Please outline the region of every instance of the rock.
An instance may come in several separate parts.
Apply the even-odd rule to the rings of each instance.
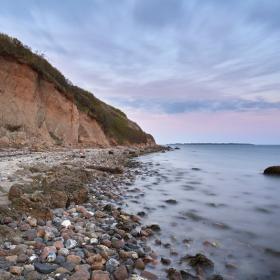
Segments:
[[[119,262],[115,259],[112,258],[108,260],[106,264],[106,269],[109,273],[113,273],[119,265]]]
[[[154,224],[150,225],[147,227],[154,231],[160,231],[161,229],[159,225],[157,224]]]
[[[10,272],[0,269],[0,279],[3,280],[8,280],[12,278],[12,276]]]
[[[71,225],[71,221],[69,220],[64,220],[63,222],[62,220],[61,226],[66,227],[64,228],[69,228]]]
[[[146,269],[145,268],[145,264],[144,261],[140,258],[136,260],[135,263],[135,268],[142,270]]]
[[[66,239],[65,246],[67,249],[72,249],[76,247],[77,245],[77,241],[76,241],[73,239],[68,239],[67,241]]]
[[[39,272],[40,273],[44,274],[48,274],[55,271],[58,267],[56,264],[41,263],[37,262],[38,263],[34,263],[34,266],[35,270]]]
[[[32,263],[36,261],[37,259],[38,261],[38,256],[34,254],[33,254],[29,257],[29,261]]]
[[[149,280],[157,280],[158,278],[156,275],[148,271],[142,271],[141,276]]]
[[[174,199],[169,199],[164,201],[166,202],[166,203],[175,205],[176,203],[177,205],[177,201]]]
[[[6,260],[3,260],[1,257],[0,260],[0,269],[8,270],[10,266],[11,266],[13,265],[14,264]]]
[[[187,257],[183,259],[185,259],[189,262],[190,266],[197,268],[198,267],[209,269],[213,269],[214,267],[214,263],[208,258],[202,254],[199,253],[194,256],[187,256]]]
[[[69,271],[71,271],[69,272],[73,271],[76,265],[74,263],[68,262],[67,261],[61,264],[61,266],[65,268]]]
[[[77,265],[80,264],[81,260],[81,257],[76,255],[68,255],[67,257],[67,261],[73,263]]]
[[[161,258],[161,263],[164,265],[170,265],[171,264],[171,260],[166,258]]]
[[[27,219],[27,223],[28,222],[30,226],[35,227],[37,226],[37,219],[29,216]]]
[[[116,280],[124,280],[128,279],[128,272],[125,266],[126,265],[122,265],[120,266],[116,269],[114,273],[114,278],[115,276]]]
[[[92,275],[91,280],[110,280],[109,273],[104,271],[98,270],[94,270],[96,271],[93,271]]]
[[[183,280],[181,273],[173,268],[169,268],[171,269],[168,269],[167,273],[168,277],[169,280]]]
[[[11,273],[15,275],[19,275],[18,276],[22,274],[23,268],[24,267],[15,266],[11,266],[9,270],[10,272]]]
[[[210,280],[223,280],[224,278],[220,275],[214,274],[216,275],[212,275],[209,279]]]
[[[90,275],[89,272],[82,270],[80,271],[78,271],[76,272],[67,279],[71,280],[86,280],[90,279]]]
[[[147,214],[143,211],[141,211],[136,214],[141,217],[147,216],[145,215]]]
[[[48,254],[47,258],[47,262],[54,262],[56,259],[56,253],[52,252]]]
[[[22,253],[18,255],[17,260],[18,263],[24,263],[28,260],[28,256],[25,254]]]
[[[132,274],[129,279],[130,280],[147,280],[147,279],[140,276],[136,274]]]
[[[58,252],[59,255],[65,256],[69,255],[69,250],[66,248],[61,248]]]
[[[28,280],[41,280],[42,278],[40,274],[36,271],[29,271],[29,272],[25,274],[25,278],[23,279]]]
[[[271,175],[280,176],[280,166],[273,166],[269,167],[264,170],[264,174],[267,175]]]
[[[113,238],[111,241],[112,247],[118,249],[123,248],[125,244],[124,240],[120,239]]]
[[[5,258],[8,262],[15,263],[17,262],[18,256],[16,255],[11,255],[13,256],[8,256]]]
[[[4,246],[6,249],[10,249],[12,248],[8,248],[5,244],[5,243],[10,245],[8,246],[12,246],[11,242],[6,243],[5,241],[11,241],[16,239],[18,235],[17,231],[11,228],[6,225],[0,225],[0,243],[3,244],[4,242]]]
[[[47,259],[47,257],[51,254],[55,254],[56,252],[56,248],[53,246],[47,246],[49,247],[45,247],[42,252],[41,255],[41,259],[43,260]],[[51,255],[50,258],[52,257]]]
[[[59,265],[63,264],[63,262],[64,264],[66,260],[64,256],[60,255],[57,255],[57,256],[54,262]]]
[[[64,245],[62,241],[55,241],[53,245],[57,250],[59,250],[65,247],[64,246]]]
[[[58,267],[55,272],[55,273],[60,274],[70,274],[71,272],[67,269],[63,267]]]
[[[23,266],[25,272],[26,271],[34,271],[35,267],[34,269],[34,265],[30,264],[27,264]]]

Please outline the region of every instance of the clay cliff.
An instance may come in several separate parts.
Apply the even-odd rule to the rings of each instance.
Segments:
[[[42,56],[35,54],[26,46],[16,39],[0,33],[0,147],[14,147],[31,146],[48,147],[57,145],[69,147],[86,147],[99,146],[106,147],[114,145],[151,145],[155,144],[153,137],[145,132],[135,123],[129,120],[123,112],[103,102],[90,93],[78,87],[74,86],[55,68],[46,61]]]

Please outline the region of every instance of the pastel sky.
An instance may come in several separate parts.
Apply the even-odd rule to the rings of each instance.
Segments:
[[[69,79],[74,83],[92,92],[101,99],[123,110],[145,130],[153,134],[158,143],[187,142],[242,142],[280,144],[280,0],[274,0],[58,0],[12,0],[2,0],[0,14],[0,31],[15,37],[41,53]]]

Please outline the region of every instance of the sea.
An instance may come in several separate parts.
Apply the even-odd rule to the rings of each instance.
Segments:
[[[158,254],[158,264],[149,264],[146,269],[156,273],[160,279],[166,279],[166,269],[170,267],[186,271],[195,275],[196,271],[188,264],[187,257],[201,253],[214,262],[214,267],[210,275],[220,275],[225,279],[280,279],[280,177],[263,175],[263,171],[267,166],[280,165],[280,146],[225,144],[185,144],[171,146],[179,149],[162,153],[155,153],[143,156],[137,159],[140,163],[142,172],[138,175],[135,182],[129,187],[131,191],[126,195],[126,206],[129,211],[136,214],[141,212],[144,224],[159,224],[161,229],[149,242],[149,246]],[[168,267],[160,263],[161,258],[167,258],[172,262]]]

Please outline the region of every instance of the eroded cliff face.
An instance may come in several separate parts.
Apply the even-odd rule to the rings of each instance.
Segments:
[[[53,145],[74,146],[109,146],[115,142],[106,135],[100,125],[94,118],[90,117],[85,112],[80,112],[74,102],[56,89],[53,84],[41,78],[39,74],[30,67],[24,64],[21,64],[12,59],[0,57],[0,147],[13,146],[11,147],[32,146],[48,147]],[[145,144],[154,144],[153,138],[147,135],[147,140]],[[131,121],[131,125],[136,125]]]

